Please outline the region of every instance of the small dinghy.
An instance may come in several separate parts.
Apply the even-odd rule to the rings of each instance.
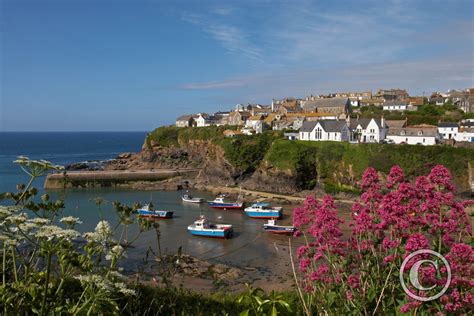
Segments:
[[[232,238],[233,234],[233,230],[232,225],[228,224],[211,224],[202,214],[199,219],[196,220],[193,224],[188,226],[188,231],[193,235],[211,237],[224,238],[228,239]]]
[[[182,201],[188,203],[193,203],[197,204],[205,202],[206,201],[202,198],[194,197],[187,192],[187,193],[182,196]]]
[[[278,234],[289,234],[287,235],[293,234],[296,230],[295,226],[290,226],[276,225],[276,220],[274,219],[269,219],[267,224],[263,224],[263,227],[264,231],[273,233]]]
[[[253,204],[249,207],[245,208],[245,212],[249,217],[256,218],[260,218],[277,219],[281,217],[282,213],[282,207],[271,207],[269,203],[264,203],[258,202],[260,203],[255,203]]]
[[[140,217],[159,218],[172,218],[174,212],[172,211],[159,210],[155,210],[151,202],[150,204],[146,204],[142,207],[136,210],[136,212]]]

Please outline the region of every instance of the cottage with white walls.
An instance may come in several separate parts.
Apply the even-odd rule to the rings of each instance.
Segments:
[[[304,122],[302,126],[299,131],[299,139],[307,141],[349,141],[350,135],[349,127],[345,121],[329,120],[323,120],[319,121],[310,121]]]
[[[199,113],[196,119],[195,118],[196,126],[198,127],[202,127],[209,126],[210,124],[209,119],[209,115],[206,113]]]
[[[415,111],[417,110],[417,106],[411,105],[407,102],[403,101],[385,101],[383,105],[383,110],[390,111]]]
[[[438,132],[440,136],[440,138],[445,140],[450,139],[457,139],[457,135],[459,130],[459,127],[457,123],[453,122],[441,122],[437,124],[438,128]]]
[[[401,128],[391,128],[388,130],[387,139],[392,140],[394,144],[424,145],[434,145],[438,142],[439,138],[438,130],[436,126],[421,124],[423,125],[412,126]]]
[[[379,119],[372,118],[348,119],[349,123],[349,127],[351,131],[350,141],[354,142],[373,143],[378,143],[385,139],[388,131],[388,127],[383,117]]]

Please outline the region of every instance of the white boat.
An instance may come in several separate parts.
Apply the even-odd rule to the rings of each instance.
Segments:
[[[245,208],[245,213],[250,217],[255,218],[259,218],[276,219],[281,218],[282,214],[282,207],[271,207],[269,203],[265,203],[259,202],[260,203],[255,203],[253,204],[249,207]]]
[[[182,196],[182,201],[188,203],[197,203],[197,204],[205,202],[205,199],[196,197],[194,197],[188,193],[187,193]]]
[[[174,213],[173,211],[159,210],[155,210],[151,202],[150,204],[146,204],[142,207],[136,210],[136,213],[138,213],[138,216],[142,217],[157,218],[172,218]]]
[[[233,233],[233,229],[231,224],[212,224],[204,217],[206,216],[201,215],[200,218],[187,228],[190,233],[194,235],[210,237],[225,238],[232,238]]]
[[[263,229],[268,232],[279,234],[293,234],[296,230],[295,226],[276,225],[276,220],[272,219],[269,219],[267,224],[263,224]]]
[[[239,201],[233,202],[226,202],[224,201],[225,195],[219,195],[212,201],[208,201],[208,203],[209,207],[219,209],[225,209],[223,210],[232,209],[242,209],[244,205],[242,202],[237,202]]]

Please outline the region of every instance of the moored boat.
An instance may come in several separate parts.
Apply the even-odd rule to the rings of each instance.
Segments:
[[[245,212],[249,217],[256,218],[265,218],[276,219],[281,218],[282,212],[282,207],[271,207],[269,203],[265,203],[259,202],[260,203],[255,203],[253,204],[249,207],[245,208]]]
[[[156,210],[154,209],[152,204],[150,203],[151,204],[146,204],[142,207],[136,210],[137,214],[141,217],[158,218],[172,218],[174,211]]]
[[[193,235],[211,237],[224,238],[228,239],[233,237],[233,230],[232,225],[228,224],[211,224],[202,214],[199,219],[198,219],[192,224],[187,227],[188,231]]]
[[[219,196],[218,196],[212,201],[208,201],[208,203],[209,207],[213,208],[222,209],[242,209],[243,207],[243,203],[241,202],[225,202],[224,200],[225,196],[221,195]]]
[[[206,201],[202,198],[194,197],[188,193],[187,193],[182,196],[182,201],[188,203],[195,203],[197,204],[205,202]]]
[[[276,220],[272,219],[269,219],[267,224],[263,224],[263,230],[269,232],[279,234],[293,234],[296,230],[295,226],[276,225]]]

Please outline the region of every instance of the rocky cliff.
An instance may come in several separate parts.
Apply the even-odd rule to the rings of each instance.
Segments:
[[[269,133],[262,135],[248,136],[229,139],[223,137],[221,129],[213,127],[171,130],[167,128],[166,132],[157,135],[150,134],[144,143],[141,152],[123,154],[106,166],[106,170],[178,169],[199,169],[198,175],[189,181],[189,185],[203,189],[206,185],[219,186],[239,186],[243,189],[271,192],[282,194],[292,194],[307,190],[319,190],[331,193],[344,192],[357,194],[357,183],[365,169],[370,166],[376,168],[383,179],[394,164],[400,165],[409,178],[428,173],[435,164],[442,164],[450,169],[458,188],[458,192],[470,194],[470,185],[468,177],[468,163],[474,164],[474,149],[437,146],[402,146],[371,144],[355,144],[328,142],[295,142],[281,139],[281,135]]]

